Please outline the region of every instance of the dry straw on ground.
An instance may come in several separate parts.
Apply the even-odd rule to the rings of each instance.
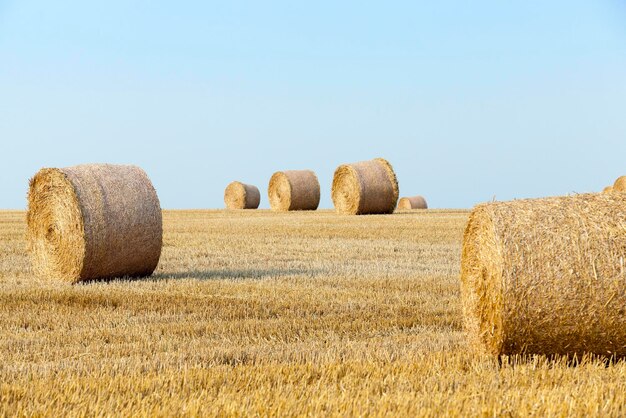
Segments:
[[[31,180],[28,200],[29,208],[27,216],[29,244],[34,272],[41,276],[75,283],[83,280],[129,276],[133,277],[150,275],[158,265],[162,244],[162,216],[157,194],[145,172],[140,167],[123,165],[93,164],[60,169],[54,168],[41,169]]]
[[[335,170],[332,187],[332,199],[337,212],[344,214],[386,214],[391,213],[395,210],[399,193],[397,178],[390,163],[384,159],[378,158],[374,160],[341,165]]]
[[[593,359],[571,367],[566,360],[504,358],[501,363],[469,353],[463,333],[459,282],[461,240],[469,212],[457,210],[429,210],[416,216],[406,215],[366,217],[339,215],[326,210],[312,212],[224,211],[164,211],[164,247],[157,274],[150,281],[117,281],[79,286],[58,286],[33,277],[24,248],[25,215],[20,211],[0,211],[0,416],[294,416],[449,416],[624,417],[626,402],[626,360],[609,365]]]
[[[274,173],[269,182],[268,193],[271,209],[275,211],[316,210],[318,207],[320,199],[320,185],[316,174],[310,170],[293,170],[291,171],[281,171]]]
[[[611,356],[626,356],[626,194],[607,193],[481,204],[473,209],[465,232],[462,256],[462,297],[466,328],[474,346],[493,355],[525,353],[530,354],[571,354],[588,353]]]
[[[605,193],[609,193],[613,192],[613,186],[608,186],[604,188],[602,192]]]
[[[620,176],[615,182],[613,186],[613,191],[626,192],[626,176]]]
[[[411,197],[404,197],[399,200],[398,205],[398,209],[402,210],[421,209],[428,209],[427,203],[424,197],[420,196],[413,196]]]
[[[224,201],[227,209],[257,209],[260,203],[260,194],[259,190],[256,186],[243,183],[236,181],[232,181],[226,188],[224,194]]]

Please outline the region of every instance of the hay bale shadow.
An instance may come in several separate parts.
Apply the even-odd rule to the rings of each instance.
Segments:
[[[233,270],[225,269],[220,270],[194,270],[175,272],[160,272],[149,277],[145,280],[155,281],[168,280],[197,279],[200,280],[233,280],[283,278],[293,276],[299,276],[304,275],[308,277],[315,277],[326,273],[325,269],[237,269]]]

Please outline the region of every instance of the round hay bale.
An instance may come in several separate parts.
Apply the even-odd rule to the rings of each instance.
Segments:
[[[427,203],[424,197],[420,196],[414,196],[412,197],[404,197],[399,200],[398,205],[398,209],[402,210],[421,209],[428,209]]]
[[[268,193],[271,209],[277,211],[316,210],[318,207],[320,199],[320,185],[316,174],[310,170],[292,170],[290,171],[280,171],[273,174],[269,182]]]
[[[593,354],[619,357],[626,355],[626,193],[590,194],[561,197],[480,204],[471,212],[464,236],[461,267],[462,301],[465,324],[471,346],[493,355],[534,354],[556,355]]]
[[[378,158],[373,160],[341,165],[335,170],[332,186],[332,199],[337,212],[343,214],[389,214],[395,210],[399,193],[397,178],[390,163],[384,159]]]
[[[30,181],[27,220],[29,248],[35,273],[40,276],[74,283],[85,280],[121,277],[136,277],[149,275],[155,270],[160,257],[162,245],[162,214],[156,191],[145,172],[140,167],[124,165],[93,164],[62,168],[43,168]]]
[[[616,180],[613,186],[613,191],[626,192],[626,176],[622,176],[617,179]]]
[[[609,193],[613,192],[613,186],[608,186],[604,188],[602,192],[605,193]]]
[[[259,190],[256,186],[242,183],[237,181],[232,181],[226,188],[224,194],[224,201],[227,209],[257,209],[260,203],[260,194]]]

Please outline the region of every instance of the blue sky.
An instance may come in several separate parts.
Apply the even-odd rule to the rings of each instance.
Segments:
[[[322,186],[322,207],[331,208],[330,187],[333,172],[338,164],[383,156],[395,166],[402,195],[424,194],[432,207],[469,207],[484,200],[543,196],[598,190],[626,171],[626,2],[614,0],[378,2],[336,1],[305,2],[27,1],[0,1],[0,208],[24,208],[28,179],[41,167],[59,167],[89,162],[133,163],[142,166],[153,180],[164,208],[222,208],[223,189],[232,179],[257,184],[262,192],[262,207],[267,207],[266,186],[274,170],[306,168],[316,170]]]

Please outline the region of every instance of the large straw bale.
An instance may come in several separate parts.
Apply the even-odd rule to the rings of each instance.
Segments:
[[[257,209],[260,203],[260,194],[259,190],[256,186],[243,183],[236,181],[232,181],[226,188],[224,194],[224,201],[227,209]]]
[[[34,271],[40,276],[74,283],[85,280],[128,276],[135,277],[151,275],[158,263],[162,246],[162,216],[159,201],[155,190],[146,173],[140,167],[125,165],[92,164],[63,168],[43,168],[30,181],[27,218],[29,247]]]
[[[332,199],[337,212],[344,214],[389,214],[395,210],[399,195],[398,182],[394,171],[390,163],[384,159],[378,158],[373,160],[341,165],[335,170],[332,187]]]
[[[317,210],[320,200],[320,185],[316,174],[310,170],[289,170],[287,171],[280,171],[273,174],[269,182],[268,193],[271,209],[277,211],[313,210]]]
[[[626,176],[622,176],[617,179],[616,180],[613,186],[613,191],[624,192],[626,192]]]
[[[411,197],[404,197],[399,200],[398,205],[398,209],[402,210],[421,209],[428,209],[427,203],[424,197],[420,196],[413,196]]]
[[[605,193],[609,193],[613,192],[613,186],[606,186],[603,190],[602,192]]]
[[[462,256],[462,303],[466,327],[472,346],[493,355],[529,354],[568,355],[588,353],[611,356],[625,356],[626,349],[626,193],[590,194],[562,197],[481,204],[472,211],[465,231]]]

